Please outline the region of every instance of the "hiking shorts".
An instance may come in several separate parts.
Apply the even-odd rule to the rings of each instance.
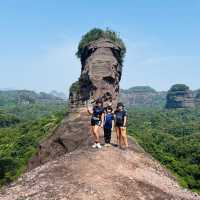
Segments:
[[[120,128],[123,127],[123,123],[116,122],[115,126]]]
[[[97,126],[95,125],[100,126],[101,125],[101,121],[96,119],[93,119],[92,117],[91,122],[91,126]]]

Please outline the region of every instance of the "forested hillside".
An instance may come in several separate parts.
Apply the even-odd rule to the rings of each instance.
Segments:
[[[49,134],[59,123],[67,112],[66,102],[61,99],[54,96],[43,93],[38,94],[34,92],[28,91],[1,91],[0,94],[0,185],[7,183],[13,180],[17,177],[25,170],[28,159],[35,153],[38,143]]]
[[[193,190],[200,191],[200,122],[200,109],[187,109],[173,110],[153,109],[149,109],[129,108],[129,126],[128,131],[130,135],[137,139],[138,143],[148,152],[151,154],[174,173],[178,178],[180,182],[183,186]]]
[[[34,120],[43,116],[47,115],[52,114],[57,111],[61,111],[65,109],[66,104],[66,100],[58,97],[54,95],[42,92],[38,93],[34,92],[35,91],[23,90],[11,90],[9,91],[0,91],[0,109],[6,111],[6,113],[8,113],[17,117],[24,121],[30,120]]]

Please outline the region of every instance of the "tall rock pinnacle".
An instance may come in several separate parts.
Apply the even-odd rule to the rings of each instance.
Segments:
[[[116,34],[116,33],[108,30],[104,31],[100,29],[93,29],[85,35],[79,45],[78,57],[80,58],[82,67],[81,70],[81,74],[79,80],[76,84],[79,85],[79,89],[73,90],[70,91],[70,99],[71,105],[78,101],[78,103],[83,103],[89,100],[94,100],[100,98],[104,101],[104,105],[111,104],[115,107],[117,103],[119,94],[119,83],[121,79],[122,71],[122,61],[126,50],[124,45],[122,41]],[[90,35],[91,37],[98,32],[98,37],[94,40],[86,42],[84,40]],[[84,45],[81,43],[85,42]]]

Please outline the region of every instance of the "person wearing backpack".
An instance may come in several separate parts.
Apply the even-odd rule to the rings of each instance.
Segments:
[[[109,106],[105,109],[104,120],[104,135],[105,145],[103,146],[107,147],[111,146],[110,142],[111,140],[111,134],[113,130],[114,126],[114,116],[112,112],[113,111],[111,106]]]
[[[117,106],[116,110],[114,114],[115,114],[115,125],[117,137],[117,142],[120,148],[122,148],[122,141],[125,146],[125,148],[128,148],[128,143],[126,130],[127,118],[127,114],[125,110],[124,109],[124,105],[122,103],[118,103]]]
[[[92,111],[91,112],[87,106],[87,110],[90,115],[92,115],[91,120],[91,130],[95,140],[93,145],[92,146],[93,148],[97,148],[99,149],[101,148],[100,139],[99,134],[100,136],[99,130],[100,132],[100,128],[103,128],[104,118],[104,114],[103,101],[101,99],[97,99],[95,103],[95,106],[94,106]]]

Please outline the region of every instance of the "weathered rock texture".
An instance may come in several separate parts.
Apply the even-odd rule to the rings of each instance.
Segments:
[[[70,88],[69,95],[69,105],[70,111],[74,111],[73,112],[78,108],[84,104],[84,101],[81,99],[80,94],[80,86],[79,81],[77,81],[73,83]]]
[[[189,88],[188,86],[181,84],[177,84],[173,86],[172,86],[170,90],[168,92],[167,97],[166,108],[191,108],[195,107],[195,103],[193,93]]]
[[[57,158],[65,154],[81,148],[88,147],[89,144],[91,144],[91,141],[89,125],[89,116],[84,113],[84,117],[83,114],[81,107],[78,112],[71,113],[67,116],[65,117],[61,123],[56,129],[52,131],[48,138],[41,142],[38,148],[37,154],[30,159],[28,165],[28,170],[30,170],[49,161]]]
[[[118,100],[119,92],[119,83],[121,79],[122,69],[122,65],[118,59],[120,56],[120,52],[121,50],[119,46],[115,44],[111,41],[107,39],[99,39],[88,44],[85,48],[84,53],[81,58],[81,62],[82,66],[80,80],[79,78],[80,92],[79,100],[81,105],[85,101],[91,100],[92,99],[96,99],[100,97],[102,98],[106,107],[106,104],[112,103],[114,108],[116,105]],[[73,96],[72,94],[70,98]]]

